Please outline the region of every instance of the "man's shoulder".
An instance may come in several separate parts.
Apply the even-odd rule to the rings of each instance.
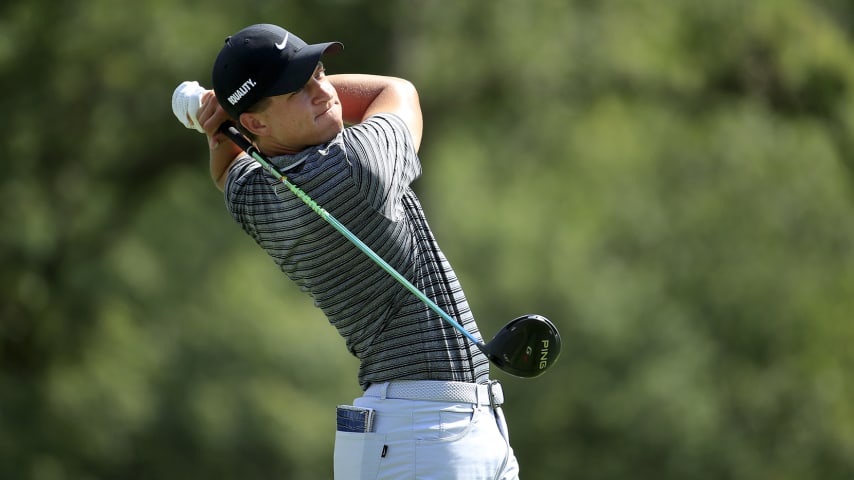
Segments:
[[[406,126],[402,119],[396,114],[389,112],[383,112],[371,116],[359,123],[345,129],[345,133],[348,131],[357,131],[367,129],[401,133],[406,130]]]
[[[241,193],[245,193],[245,187],[260,183],[265,173],[261,165],[250,156],[244,153],[235,160],[230,167],[225,182],[223,191],[227,199],[233,198]]]
[[[260,164],[253,160],[252,157],[244,152],[243,154],[236,158],[230,167],[228,174],[228,181],[237,181],[241,183],[245,183],[247,179],[259,173],[260,169]]]
[[[362,122],[344,129],[342,140],[350,151],[354,146],[371,147],[372,149],[385,150],[392,146],[411,145],[411,137],[404,121],[394,113],[385,112],[373,115]]]

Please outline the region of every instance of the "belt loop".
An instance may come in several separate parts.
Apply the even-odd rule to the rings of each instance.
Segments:
[[[386,400],[387,396],[387,391],[390,383],[388,382],[384,382],[380,384],[379,383],[380,391],[380,395],[379,395],[382,400]]]

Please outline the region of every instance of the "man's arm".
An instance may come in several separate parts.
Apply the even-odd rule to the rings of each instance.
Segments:
[[[202,105],[198,112],[197,117],[207,136],[210,150],[210,173],[213,180],[219,189],[223,190],[229,167],[243,152],[238,146],[218,131],[219,126],[229,118],[216,99],[213,90],[208,90],[202,97]]]
[[[338,74],[327,77],[335,88],[342,105],[344,123],[357,124],[377,113],[393,113],[399,116],[408,127],[416,150],[419,148],[423,129],[422,115],[417,91],[412,83],[400,78],[371,75],[355,74]]]
[[[413,140],[414,148],[418,150],[422,136],[423,122],[417,90],[411,82],[400,78],[359,74],[328,75],[329,80],[335,87],[342,105],[343,120],[350,124],[358,124],[373,115],[386,112],[398,115],[407,125]],[[202,97],[202,105],[198,112],[197,117],[207,136],[210,150],[210,175],[219,189],[223,190],[228,171],[231,165],[243,152],[240,148],[218,131],[219,126],[229,118],[216,99],[213,91],[209,90]]]

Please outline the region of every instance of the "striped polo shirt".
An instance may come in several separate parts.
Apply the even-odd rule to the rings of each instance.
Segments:
[[[283,272],[314,300],[343,338],[349,351],[360,360],[359,383],[364,390],[372,383],[396,380],[440,380],[483,383],[489,379],[489,360],[464,337],[371,260],[247,155],[237,160],[228,173],[224,191],[227,207],[240,226],[268,253]],[[293,182],[477,338],[481,337],[455,272],[437,245],[417,198],[410,186],[422,171],[409,131],[401,119],[393,114],[380,114],[345,129],[329,142],[295,154],[275,157],[270,160]]]

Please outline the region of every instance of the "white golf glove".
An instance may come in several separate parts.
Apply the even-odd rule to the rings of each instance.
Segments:
[[[175,90],[172,97],[172,106],[173,112],[179,121],[186,127],[204,133],[204,130],[198,120],[197,115],[201,105],[202,96],[206,91],[197,81],[183,81]]]

